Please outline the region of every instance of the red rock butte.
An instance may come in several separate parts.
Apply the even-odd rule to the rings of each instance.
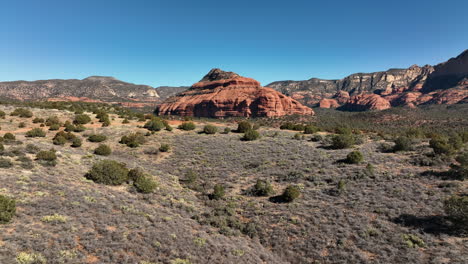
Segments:
[[[213,69],[199,82],[194,84],[191,88],[168,99],[158,106],[154,113],[161,115],[171,115],[222,118],[223,117],[276,117],[295,114],[302,115],[313,115],[314,113],[312,109],[303,105],[297,101],[271,88],[261,86],[259,82],[253,79],[240,76],[236,73],[223,71],[219,69]]]

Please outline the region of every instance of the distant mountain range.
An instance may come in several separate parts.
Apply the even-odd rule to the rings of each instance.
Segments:
[[[308,106],[330,108],[336,108],[346,110],[381,110],[396,106],[406,106],[413,107],[423,104],[452,104],[468,102],[468,49],[458,56],[435,66],[426,65],[421,67],[414,65],[406,69],[392,69],[385,71],[370,73],[356,73],[339,80],[327,80],[315,78],[302,81],[277,81],[266,86],[274,89]],[[129,107],[154,107],[167,99],[188,89],[190,87],[173,87],[163,86],[155,88],[147,85],[140,85],[124,82],[111,77],[92,76],[81,80],[75,79],[58,79],[31,81],[0,82],[0,98],[20,100],[78,101],[117,103]]]
[[[302,81],[278,81],[267,85],[309,106],[318,106],[328,108],[340,108],[346,110],[386,109],[395,106],[408,106],[412,107],[422,104],[445,104],[466,103],[468,99],[468,49],[457,57],[435,66],[428,65],[421,67],[414,65],[406,69],[391,69],[387,71],[368,73],[356,73],[339,80],[327,80],[315,78]]]

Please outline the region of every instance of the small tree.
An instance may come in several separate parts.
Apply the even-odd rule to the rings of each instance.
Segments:
[[[90,171],[85,175],[86,178],[92,180],[97,183],[109,185],[120,185],[128,180],[128,170],[125,165],[116,161],[110,160],[104,160],[98,162],[94,164]]]
[[[238,123],[238,127],[236,131],[239,133],[245,133],[250,130],[252,130],[252,126],[250,122],[246,121],[241,121]]]
[[[289,185],[284,191],[281,197],[286,202],[291,202],[298,198],[300,195],[300,191],[298,187],[293,185]]]

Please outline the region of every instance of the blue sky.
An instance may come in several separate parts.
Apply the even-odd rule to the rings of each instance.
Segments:
[[[91,75],[113,76],[121,80],[154,86],[167,85],[190,85],[200,79],[212,68],[217,67],[257,79],[265,85],[275,80],[301,80],[315,77],[332,79],[341,78],[351,73],[376,71],[419,64],[435,64],[457,55],[468,48],[468,0],[441,1],[429,0],[357,1],[267,0],[208,1],[198,0],[131,0],[78,0],[74,1],[54,0],[0,0],[0,80],[31,80],[57,78],[84,78]]]

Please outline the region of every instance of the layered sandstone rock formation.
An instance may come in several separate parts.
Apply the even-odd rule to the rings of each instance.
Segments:
[[[369,110],[380,110],[389,108],[393,106],[403,106],[414,107],[421,104],[448,104],[465,103],[468,99],[468,50],[457,57],[433,67],[428,65],[421,67],[414,65],[407,69],[392,69],[382,72],[354,74],[340,80],[323,80],[315,78],[304,81],[285,81],[275,82],[267,85],[307,105],[328,108],[337,108],[356,111]]]
[[[223,118],[224,117],[273,117],[296,114],[303,115],[312,115],[313,111],[295,100],[276,91],[274,89],[262,87],[259,82],[253,79],[242,77],[235,73],[231,72],[226,72],[219,69],[213,69],[199,82],[194,84],[190,89],[168,99],[160,105],[154,112],[159,115],[172,115]]]

